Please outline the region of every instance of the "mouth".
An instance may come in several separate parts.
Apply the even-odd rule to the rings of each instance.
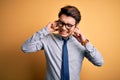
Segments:
[[[60,30],[59,33],[64,35],[68,34],[68,32],[64,30]]]

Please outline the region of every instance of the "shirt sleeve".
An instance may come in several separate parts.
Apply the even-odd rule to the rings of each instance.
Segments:
[[[88,42],[85,47],[86,49],[85,53],[85,57],[89,59],[88,60],[92,62],[94,65],[98,66],[102,66],[104,62],[102,56],[96,48],[89,42]]]
[[[47,27],[44,28],[35,33],[27,40],[25,42],[22,46],[22,51],[26,53],[27,52],[37,52],[35,51],[40,50],[44,47],[43,46],[41,39],[44,38],[49,34],[50,34],[50,33]]]

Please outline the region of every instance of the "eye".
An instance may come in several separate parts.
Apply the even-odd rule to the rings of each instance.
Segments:
[[[67,25],[68,27],[72,27],[74,25],[68,24]]]
[[[65,25],[65,23],[61,21],[59,21],[59,23],[61,26]]]
[[[58,23],[59,26],[63,26],[63,24],[60,20]]]

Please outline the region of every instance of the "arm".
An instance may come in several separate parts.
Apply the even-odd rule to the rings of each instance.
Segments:
[[[88,60],[92,62],[94,65],[98,66],[102,66],[104,62],[102,56],[96,48],[89,42],[87,44],[86,42],[85,49],[86,49],[85,52],[85,57],[89,59]]]
[[[77,26],[76,29],[74,31],[74,36],[85,48],[85,57],[89,59],[88,60],[92,62],[94,65],[98,66],[102,66],[104,62],[102,57],[98,50],[91,44],[81,32]]]
[[[42,40],[44,38],[49,34],[57,30],[56,25],[56,23],[55,22],[51,23],[50,23],[47,25],[48,26],[35,33],[33,34],[35,35],[33,35],[27,40],[25,42],[22,46],[22,51],[25,52],[37,52],[35,51],[43,49],[43,45]]]
[[[27,40],[25,42],[22,46],[22,51],[25,52],[37,52],[35,51],[40,50],[44,47],[43,46],[41,39],[43,38],[50,33],[47,27],[44,28],[39,31],[35,33],[33,34],[35,35],[33,35]]]

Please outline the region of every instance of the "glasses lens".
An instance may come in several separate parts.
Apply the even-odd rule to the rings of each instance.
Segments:
[[[63,27],[64,25],[67,29],[71,29],[74,25],[69,24],[65,24],[65,23],[59,20],[56,22],[58,22],[58,26]]]
[[[75,25],[67,24],[66,27],[70,29]]]

